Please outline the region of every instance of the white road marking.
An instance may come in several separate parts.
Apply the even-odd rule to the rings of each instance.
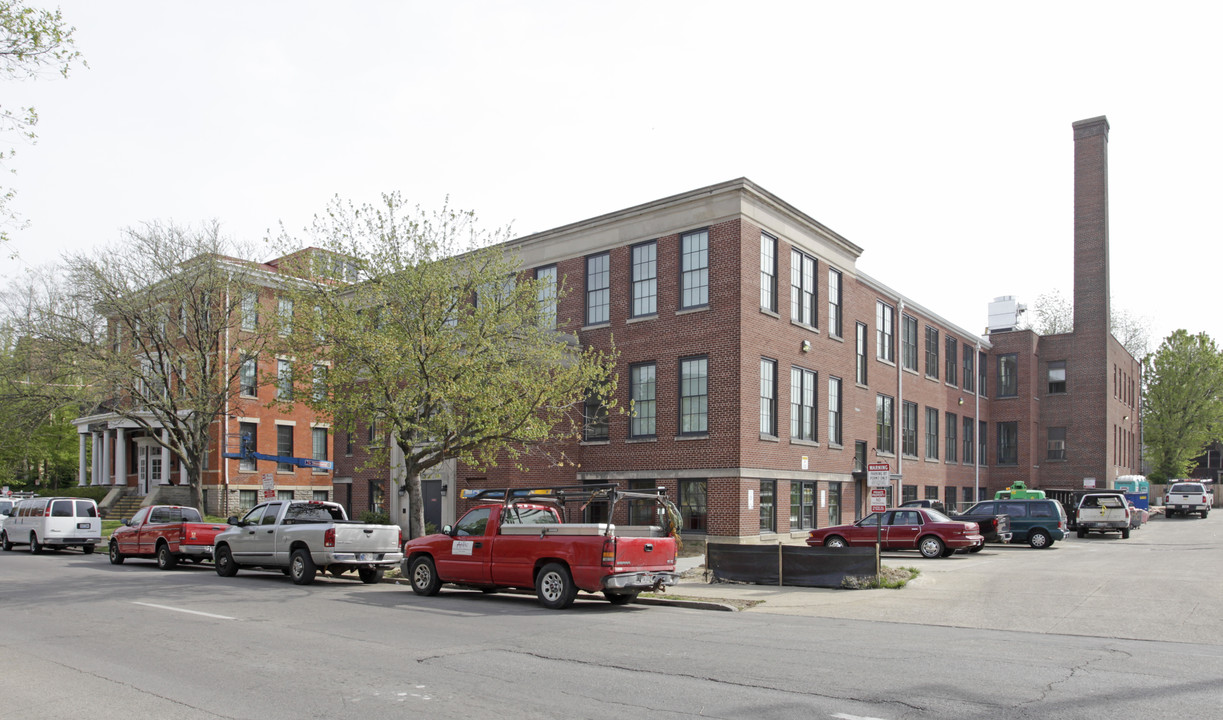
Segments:
[[[869,716],[859,716],[842,713],[838,713],[830,716],[839,720],[883,720],[880,718],[876,718]]]
[[[133,601],[133,604],[170,611],[186,613],[196,615],[218,619],[229,620],[236,620],[236,618],[232,617],[191,610],[167,606],[156,604]]]

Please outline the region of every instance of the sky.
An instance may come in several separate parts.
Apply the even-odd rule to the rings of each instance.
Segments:
[[[38,108],[37,144],[0,137],[19,150],[4,179],[19,192],[12,205],[26,223],[0,258],[0,283],[77,251],[118,242],[122,229],[153,221],[196,224],[215,219],[232,238],[259,243],[283,226],[298,232],[335,197],[367,203],[392,190],[428,210],[446,203],[476,212],[484,226],[522,236],[734,178],[747,177],[862,248],[858,269],[970,332],[984,334],[989,300],[1009,294],[1030,307],[1046,292],[1072,296],[1073,121],[1104,115],[1108,117],[1112,304],[1150,322],[1153,347],[1177,327],[1223,339],[1213,268],[1223,267],[1223,244],[1214,210],[1223,194],[1223,151],[1209,127],[1220,119],[1221,5],[1208,3],[1027,2],[592,2],[152,2],[69,0],[57,5],[30,0],[35,7],[61,8],[90,67],[35,81],[0,80],[3,103]]]

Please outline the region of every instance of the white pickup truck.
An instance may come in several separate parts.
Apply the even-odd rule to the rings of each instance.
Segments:
[[[1127,539],[1130,533],[1131,513],[1126,499],[1123,493],[1102,492],[1098,493],[1086,493],[1080,499],[1076,512],[1077,537],[1082,538],[1092,532],[1120,532],[1122,539]]]
[[[355,569],[363,583],[379,582],[385,569],[397,566],[402,559],[402,534],[399,526],[365,524],[348,520],[343,507],[331,502],[275,500],[257,505],[241,518],[229,517],[230,528],[215,537],[213,551],[214,564],[218,576],[233,577],[241,567],[279,568],[298,585],[311,584],[319,570],[337,575]]]
[[[1177,513],[1185,514],[1198,513],[1202,518],[1206,518],[1212,506],[1213,496],[1203,483],[1182,481],[1173,483],[1167,491],[1164,502],[1165,516],[1171,518]]]

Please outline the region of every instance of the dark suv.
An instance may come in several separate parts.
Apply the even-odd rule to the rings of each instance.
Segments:
[[[1068,528],[1068,520],[1061,503],[1056,500],[1047,499],[1014,499],[982,501],[965,511],[964,515],[995,515],[1004,514],[1010,517],[1011,542],[1026,542],[1034,548],[1049,548],[1055,541],[1064,539]]]

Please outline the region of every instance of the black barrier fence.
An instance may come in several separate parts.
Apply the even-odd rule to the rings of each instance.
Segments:
[[[711,543],[707,546],[707,564],[715,579],[771,585],[840,588],[845,577],[874,577],[876,568],[874,548],[833,548],[779,545],[738,545]]]

